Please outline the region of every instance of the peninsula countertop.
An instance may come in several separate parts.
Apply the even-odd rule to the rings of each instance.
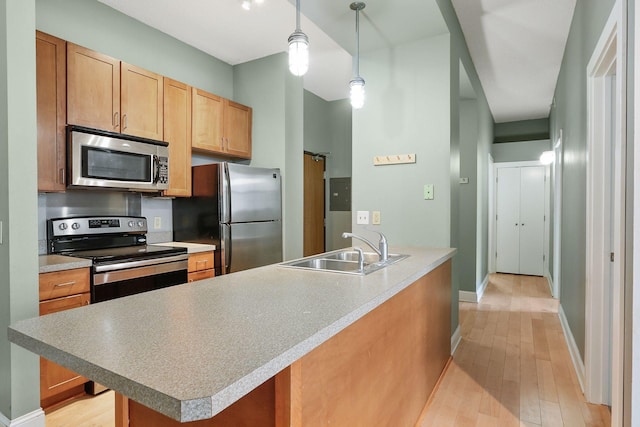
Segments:
[[[303,270],[272,265],[113,300],[17,322],[9,327],[8,334],[10,341],[102,384],[152,409],[182,422],[211,418],[243,396],[452,257],[456,249],[394,247],[391,251],[411,255],[406,259],[365,276]]]

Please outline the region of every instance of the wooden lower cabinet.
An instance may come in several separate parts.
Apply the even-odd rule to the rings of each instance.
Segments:
[[[365,316],[297,361],[216,416],[211,419],[182,424],[117,394],[116,427],[124,427],[128,421],[131,427],[177,427],[181,425],[198,427],[239,426],[283,427],[350,426],[412,426],[416,425],[450,358],[451,261],[447,261]]]
[[[214,255],[213,251],[204,252],[192,254],[190,253],[188,261],[188,282],[215,277],[214,262]]]
[[[39,314],[44,315],[83,306],[90,304],[89,281],[89,268],[84,268],[39,274],[39,289],[40,299]],[[74,372],[44,358],[40,358],[40,391],[41,407],[46,411],[58,404],[75,397],[84,394],[84,384],[89,380]]]

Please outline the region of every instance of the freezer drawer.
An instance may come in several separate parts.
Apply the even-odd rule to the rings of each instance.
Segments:
[[[282,247],[282,230],[280,221],[267,222],[247,223],[222,225],[222,235],[227,237],[222,243],[223,259],[227,267],[225,273],[230,273],[275,263],[281,262],[283,258]]]

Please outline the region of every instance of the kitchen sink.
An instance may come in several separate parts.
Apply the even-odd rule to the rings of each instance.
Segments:
[[[378,254],[371,252],[363,252],[364,267],[361,271],[358,266],[358,260],[359,256],[358,252],[352,249],[348,249],[326,253],[279,264],[284,267],[295,268],[319,271],[360,275],[368,274],[400,261],[408,257],[408,255],[394,254],[389,254],[388,259],[380,263]]]

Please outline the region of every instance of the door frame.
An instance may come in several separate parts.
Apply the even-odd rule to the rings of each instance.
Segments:
[[[588,401],[595,403],[608,403],[607,383],[611,381],[611,392],[610,396],[612,419],[612,425],[622,425],[624,351],[624,298],[625,238],[624,234],[625,208],[626,120],[626,50],[624,32],[625,18],[622,12],[621,1],[616,1],[587,67],[587,154],[586,254],[585,343],[585,395]],[[608,102],[605,82],[614,69],[616,74],[615,97],[616,122],[612,124],[614,132],[613,160],[616,174],[611,177],[614,193],[613,236],[609,236],[609,222],[605,221],[603,203],[607,189],[603,185],[607,171],[604,138],[607,127],[607,110],[604,106]],[[606,364],[609,358],[608,347],[608,329],[602,326],[611,323],[612,346],[611,351],[611,371],[606,370]],[[615,255],[615,261],[611,262],[606,258],[611,250]],[[610,272],[612,278],[611,291],[607,285]],[[613,249],[609,249],[609,237],[613,237]]]
[[[492,155],[490,152],[488,155],[488,220],[488,254],[487,258],[488,266],[488,273],[496,273],[496,259],[494,254],[497,252],[495,247],[496,243],[493,237],[496,232],[495,228],[496,222],[494,219],[496,215],[495,197],[496,181],[496,174],[495,163]]]
[[[498,169],[510,167],[524,167],[543,166],[545,169],[545,177],[549,176],[549,165],[543,165],[539,160],[533,161],[503,162],[493,163],[493,173],[492,182],[490,185],[489,197],[490,211],[492,210],[493,214],[489,216],[489,249],[488,258],[489,266],[493,268],[488,271],[496,273],[497,230],[496,220],[497,210],[497,185]],[[545,185],[545,206],[544,211],[548,213],[549,195],[547,190],[549,184],[547,179]],[[545,218],[545,232],[547,235],[544,239],[545,243],[549,241],[549,228],[546,224],[548,223],[548,218]],[[543,248],[545,259],[549,258],[549,245],[543,244]]]
[[[558,138],[553,148],[555,156],[553,170],[553,186],[554,184],[553,195],[554,200],[553,207],[553,248],[552,287],[552,294],[555,299],[560,299],[561,285],[561,250],[562,214],[562,186],[563,164],[563,130],[560,128]]]

